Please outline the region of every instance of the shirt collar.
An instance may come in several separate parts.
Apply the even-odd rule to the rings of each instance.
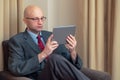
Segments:
[[[30,35],[36,44],[37,44],[37,37],[38,35],[28,30],[27,31],[29,35],[30,33]],[[45,44],[45,43],[42,37],[41,36],[41,41],[42,39],[44,46]],[[42,32],[40,32],[40,35],[42,35]]]
[[[27,31],[30,35],[31,37],[35,39],[38,35],[28,30]],[[42,35],[41,31],[40,34],[41,35]]]

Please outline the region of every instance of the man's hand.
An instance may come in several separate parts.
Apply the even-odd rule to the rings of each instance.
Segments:
[[[53,33],[48,39],[44,49],[43,52],[43,53],[47,55],[47,56],[51,54],[53,51],[54,50],[58,47],[58,45],[57,41],[52,41],[53,37]]]
[[[45,58],[51,54],[52,54],[53,51],[59,46],[57,42],[58,41],[54,41],[52,40],[53,38],[53,33],[48,39],[44,49],[38,56],[40,62],[41,61]]]
[[[75,47],[76,49],[77,42],[74,36],[70,35],[69,36],[68,35],[66,39],[67,43],[65,45],[66,47],[69,51],[71,55],[72,59],[74,59],[75,61],[76,57],[76,52]]]

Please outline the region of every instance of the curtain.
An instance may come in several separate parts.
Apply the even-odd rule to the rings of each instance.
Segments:
[[[23,0],[1,0],[0,3],[0,12],[1,10],[0,17],[0,70],[3,70],[3,65],[2,67],[3,63],[3,59],[2,46],[2,41],[5,40],[9,39],[9,38],[17,33],[18,33],[24,30],[25,27],[23,21],[22,22],[23,14],[22,16],[23,12],[24,5],[23,4]]]
[[[78,47],[83,46],[81,56],[82,54],[82,57],[84,64],[85,67],[89,67],[89,68],[98,70],[107,72],[112,75],[113,80],[119,80],[120,78],[120,68],[119,70],[120,64],[120,28],[120,4],[119,6],[120,0],[81,0],[79,1],[80,5],[80,17],[79,22],[81,27],[83,28],[79,27],[79,30],[83,30],[82,32],[82,36],[83,40],[81,40],[82,45],[77,45],[80,46]],[[78,34],[80,33],[78,31],[77,36],[81,38]]]
[[[4,35],[5,33],[4,37],[6,37],[3,39],[10,39],[8,38],[16,34],[17,34],[17,33],[22,31],[23,28],[24,30],[24,26],[22,25],[24,25],[22,20],[23,18],[23,10],[24,4],[23,6],[23,1],[19,0],[10,0],[12,1],[8,0],[4,0],[4,8],[3,6],[4,12]]]

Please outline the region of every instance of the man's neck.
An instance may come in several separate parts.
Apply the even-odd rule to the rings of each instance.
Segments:
[[[28,28],[27,27],[27,31],[29,31],[37,35],[41,33],[36,31],[31,30]]]

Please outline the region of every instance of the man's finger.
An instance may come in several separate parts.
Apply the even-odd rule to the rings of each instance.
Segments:
[[[51,42],[53,38],[53,34],[52,33],[48,39],[49,42]]]

